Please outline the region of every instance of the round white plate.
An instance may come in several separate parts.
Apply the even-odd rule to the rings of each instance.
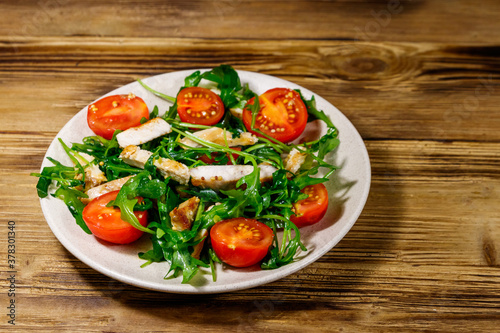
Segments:
[[[370,186],[371,172],[368,154],[362,139],[353,125],[340,111],[324,99],[308,90],[293,83],[267,75],[243,71],[238,71],[242,84],[248,83],[250,88],[258,94],[275,87],[285,87],[295,89],[300,89],[305,98],[315,97],[318,109],[323,110],[331,119],[339,131],[340,145],[336,152],[326,157],[340,167],[326,184],[330,197],[329,208],[325,217],[317,224],[301,229],[302,239],[309,251],[300,253],[297,261],[275,270],[261,270],[255,267],[244,269],[235,269],[217,264],[217,281],[213,282],[209,270],[204,269],[187,284],[181,284],[182,277],[163,279],[170,266],[166,263],[154,263],[144,268],[139,267],[145,262],[138,258],[138,252],[144,252],[150,249],[150,242],[147,236],[132,245],[112,245],[100,241],[92,235],[88,235],[78,226],[63,202],[50,196],[41,200],[41,206],[46,219],[52,231],[65,248],[81,261],[105,275],[128,284],[152,290],[177,293],[216,293],[233,291],[254,287],[274,281],[296,272],[312,263],[334,247],[345,235],[357,220],[366,202]],[[61,130],[48,149],[46,155],[55,159],[66,165],[72,165],[57,139],[62,138],[66,144],[81,141],[85,136],[94,135],[88,127],[86,118],[87,108],[83,108]],[[170,96],[175,96],[184,82],[184,78],[195,70],[190,70],[163,74],[142,80],[149,86]],[[161,113],[166,111],[171,104],[149,93],[135,81],[113,91],[106,95],[133,93],[143,98],[151,110],[156,104],[159,108]],[[304,134],[309,137],[326,134],[326,126],[309,123]],[[48,160],[44,159],[42,167],[52,165]]]

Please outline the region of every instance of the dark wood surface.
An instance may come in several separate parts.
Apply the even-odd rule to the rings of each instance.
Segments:
[[[496,1],[269,1],[51,1],[0,1],[0,199],[1,241],[0,331],[39,332],[182,332],[186,331],[357,332],[500,332],[500,110],[500,2]],[[372,188],[366,207],[353,228],[335,248],[309,267],[279,281],[245,291],[203,296],[167,294],[139,289],[108,278],[77,260],[57,241],[45,221],[35,191],[36,179],[28,175],[39,170],[46,149],[62,126],[92,100],[138,78],[185,69],[216,66],[222,63],[287,79],[314,91],[334,104],[353,122],[365,141],[372,164]],[[8,222],[16,222],[16,326],[9,325]]]

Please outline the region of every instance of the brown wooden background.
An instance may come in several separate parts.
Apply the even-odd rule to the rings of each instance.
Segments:
[[[325,1],[134,1],[4,0],[0,2],[0,269],[0,331],[39,332],[177,332],[189,331],[350,332],[500,332],[500,173],[500,2],[496,0],[402,1],[389,0]],[[110,279],[81,263],[61,246],[45,223],[34,188],[36,181],[29,173],[38,171],[46,149],[60,128],[90,101],[137,78],[184,69],[216,66],[224,62],[236,68],[274,75],[300,84],[332,102],[352,121],[364,138],[372,162],[372,189],[364,212],[348,235],[332,251],[302,271],[274,283],[249,290],[217,295],[191,296],[159,293],[132,287]],[[7,221],[16,221],[16,326],[8,325]]]

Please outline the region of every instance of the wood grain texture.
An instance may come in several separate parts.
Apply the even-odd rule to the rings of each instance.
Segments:
[[[34,131],[41,123],[20,124],[14,115],[18,109],[34,106],[29,113],[41,121],[56,121],[59,129],[79,110],[98,97],[118,87],[143,77],[184,69],[204,68],[227,63],[238,69],[254,71],[277,76],[292,81],[313,91],[339,108],[354,124],[364,138],[437,140],[500,141],[500,117],[496,111],[500,101],[500,60],[497,47],[490,45],[455,45],[412,43],[378,43],[323,41],[255,41],[227,40],[215,42],[197,39],[153,39],[81,38],[63,38],[24,39],[13,42],[4,41],[1,46],[0,72],[5,78],[0,85],[6,93],[0,95],[0,110],[2,119],[10,129]],[[38,94],[28,94],[24,99],[15,98],[35,87]],[[55,119],[39,117],[46,112],[57,114]],[[52,88],[61,80],[65,82],[56,90]]]
[[[399,2],[401,12],[381,17],[392,1],[147,1],[79,1],[58,0],[13,2],[0,0],[0,233],[0,307],[0,332],[183,332],[187,331],[286,332],[499,332],[500,319],[500,214],[498,207],[500,192],[500,94],[498,1],[453,0],[444,2],[412,0]],[[354,124],[365,140],[372,166],[372,185],[366,208],[352,229],[337,246],[309,267],[274,283],[239,292],[200,296],[157,293],[123,284],[98,273],[71,255],[55,238],[43,217],[35,190],[36,179],[28,174],[38,171],[46,150],[60,128],[84,106],[103,94],[139,78],[178,70],[213,67],[222,63],[287,79],[308,88],[338,107]],[[16,290],[17,318],[15,328],[6,322],[8,301],[7,222],[16,220]]]
[[[456,43],[487,43],[499,41],[497,15],[500,10],[500,4],[494,0],[483,0],[480,4],[473,0],[431,1],[419,0],[352,0],[331,1],[327,0],[313,1],[306,0],[278,1],[230,0],[216,1],[184,1],[180,0],[166,1],[159,0],[143,2],[134,0],[112,1],[29,0],[20,2],[0,1],[0,9],[9,20],[0,21],[0,35],[28,37],[35,36],[163,37],[200,38],[221,40],[229,38],[278,40],[282,39],[390,41],[449,42],[451,36]]]
[[[134,288],[112,280],[89,268],[71,255],[55,240],[41,214],[34,191],[35,180],[23,172],[2,169],[1,178],[12,180],[0,188],[0,201],[9,203],[1,213],[18,222],[19,273],[18,278],[19,299],[27,316],[19,324],[23,331],[39,331],[41,327],[53,325],[62,331],[71,330],[75,325],[63,318],[70,318],[89,326],[79,327],[83,331],[105,331],[108,326],[114,331],[135,332],[129,318],[137,325],[157,327],[168,320],[170,331],[184,330],[187,318],[191,327],[215,332],[229,325],[254,332],[266,327],[278,332],[293,331],[296,319],[301,318],[301,330],[329,332],[328,327],[333,324],[348,331],[381,332],[399,332],[402,324],[410,331],[425,328],[438,332],[456,331],[465,332],[472,327],[494,329],[500,304],[498,266],[500,231],[498,210],[490,210],[498,201],[499,176],[490,169],[499,162],[498,143],[434,143],[414,141],[371,140],[366,143],[373,162],[373,180],[371,194],[364,212],[352,230],[335,248],[317,262],[296,274],[277,282],[251,290],[212,296],[191,296],[162,294]],[[34,156],[23,166],[23,170],[37,170],[44,153],[44,149],[28,148],[13,135],[9,144],[18,154]],[[467,156],[467,166],[459,167],[456,162]],[[6,156],[2,153],[2,160],[11,159],[13,154]],[[41,147],[47,139],[41,136],[39,142]],[[226,317],[221,321],[219,311],[224,311]],[[90,314],[88,306],[100,311]],[[12,196],[12,186],[16,186],[16,193]],[[37,311],[42,306],[47,310]]]

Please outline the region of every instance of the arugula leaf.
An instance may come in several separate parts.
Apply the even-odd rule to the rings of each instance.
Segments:
[[[78,226],[80,226],[87,234],[91,234],[90,230],[85,223],[82,216],[82,213],[85,206],[80,200],[79,197],[85,197],[86,195],[81,192],[69,188],[59,187],[53,195],[53,196],[63,201],[66,205],[75,219]]]
[[[276,237],[275,239],[275,243],[266,257],[261,264],[261,269],[275,269],[291,263],[294,259],[298,250],[307,251],[307,250],[300,240],[300,230],[288,219],[279,215],[268,215],[261,218],[270,219],[267,223],[273,230],[276,234],[277,228],[275,220],[281,221],[283,226],[283,240],[281,246],[278,245]]]
[[[202,241],[202,238],[197,238],[197,229],[201,222],[201,216],[204,206],[200,206],[197,216],[191,230],[175,231],[165,224],[150,223],[149,227],[157,230],[151,238],[153,245],[153,249],[145,253],[140,253],[139,257],[147,261],[144,265],[150,264],[152,262],[166,261],[170,264],[170,268],[166,275],[166,277],[172,272],[172,277],[177,277],[182,271],[183,279],[182,283],[188,283],[196,274],[200,267],[210,267],[210,265],[200,260],[191,257],[192,247]]]
[[[234,107],[242,108],[245,105],[247,100],[251,98],[251,92],[247,85],[242,86],[239,76],[234,68],[228,65],[223,64],[203,73],[197,71],[185,78],[184,87],[192,87],[199,86],[202,79],[204,79],[216,83],[217,87],[220,91],[220,96],[227,110]]]
[[[245,152],[249,153],[251,152],[257,159],[265,161],[269,163],[270,162],[274,163],[274,166],[281,168],[283,167],[283,160],[280,153],[273,148],[272,145],[266,144],[257,144],[252,147],[245,150]]]
[[[107,180],[109,181],[121,178],[127,176],[136,174],[141,172],[143,170],[130,166],[117,157],[111,157],[103,160],[103,168],[106,175]]]
[[[243,216],[244,209],[249,205],[255,209],[255,216],[258,216],[262,210],[262,198],[259,192],[261,187],[260,176],[260,169],[257,165],[255,159],[250,159],[254,168],[252,172],[238,180],[236,184],[236,189],[234,190],[220,191],[225,194],[237,200],[237,204],[230,209],[228,215],[232,217],[239,217]],[[244,190],[237,189],[243,185],[247,185]]]
[[[142,172],[127,181],[120,190],[116,198],[113,202],[113,205],[119,207],[121,212],[121,218],[125,221],[129,223],[137,229],[154,235],[154,231],[141,225],[133,212],[134,208],[138,201],[137,196],[143,196],[155,199],[160,197],[166,192],[166,184],[156,179],[148,180],[149,172]]]
[[[154,262],[160,262],[164,260],[163,251],[162,247],[159,241],[159,236],[158,238],[156,234],[151,237],[152,249],[144,253],[145,252],[140,252],[138,255],[140,259],[146,260],[146,264],[145,262],[141,267],[144,267]]]
[[[159,109],[157,105],[155,105],[153,109],[150,113],[149,119],[153,119],[158,117],[159,115]]]
[[[224,200],[219,193],[213,190],[208,188],[206,189],[201,189],[196,187],[192,187],[184,190],[185,193],[188,194],[199,197],[199,198],[205,202],[220,202]]]
[[[84,185],[83,180],[79,180],[75,179],[78,173],[81,171],[77,168],[66,166],[57,161],[50,157],[47,157],[48,160],[54,164],[54,166],[44,167],[40,174],[36,173],[30,174],[33,176],[39,177],[36,188],[37,188],[37,193],[40,198],[45,198],[48,194],[49,188],[53,181],[57,182],[59,186],[65,187],[65,188],[73,186]]]
[[[213,69],[202,74],[202,78],[206,79],[213,82],[217,83],[217,88],[221,91],[220,96],[226,108],[231,108],[236,105],[240,101],[238,97],[238,93],[242,88],[239,77],[237,73],[231,66],[227,65],[221,65]]]
[[[338,130],[334,127],[330,127],[325,135],[319,139],[316,143],[311,146],[311,149],[317,151],[319,155],[317,155],[319,159],[323,159],[326,155],[338,147],[340,141],[338,138]]]
[[[201,81],[203,78],[203,76],[200,71],[196,71],[194,72],[185,78],[184,83],[184,87],[193,87],[198,86]]]
[[[335,127],[329,117],[322,110],[318,110],[316,107],[316,103],[315,98],[313,95],[310,100],[305,99],[300,90],[296,88],[295,92],[296,90],[305,104],[309,115],[308,120],[308,122],[318,119],[322,120],[326,123],[328,127]]]
[[[224,118],[222,119],[220,123],[219,123],[214,126],[220,127],[227,130],[228,131],[233,135],[233,138],[238,138],[241,134],[242,133],[247,131],[245,126],[242,121],[242,120],[236,117],[230,112],[225,112]]]
[[[320,182],[326,181],[337,168],[338,167],[324,161],[324,157],[329,153],[336,149],[340,142],[338,138],[338,131],[334,128],[329,128],[326,134],[321,138],[315,142],[311,144],[309,148],[305,148],[308,155],[302,169],[306,169],[306,176],[314,175],[318,173],[319,168],[323,167],[331,170],[322,178],[326,179]],[[298,176],[304,175],[304,172]],[[317,162],[314,166],[313,162]]]
[[[327,182],[329,179],[326,177],[320,177],[322,178],[314,177],[310,177],[309,175],[305,174],[306,175],[301,175],[295,178],[294,181],[298,188],[302,189],[307,186]]]
[[[176,101],[176,98],[172,97],[155,90],[152,88],[148,86],[141,80],[137,80],[138,83],[147,90],[157,96],[173,103]]]
[[[166,228],[170,228],[172,227],[170,218],[169,214],[181,201],[179,197],[171,187],[168,185],[165,194],[158,198],[157,203],[159,216],[161,223],[162,227]]]

